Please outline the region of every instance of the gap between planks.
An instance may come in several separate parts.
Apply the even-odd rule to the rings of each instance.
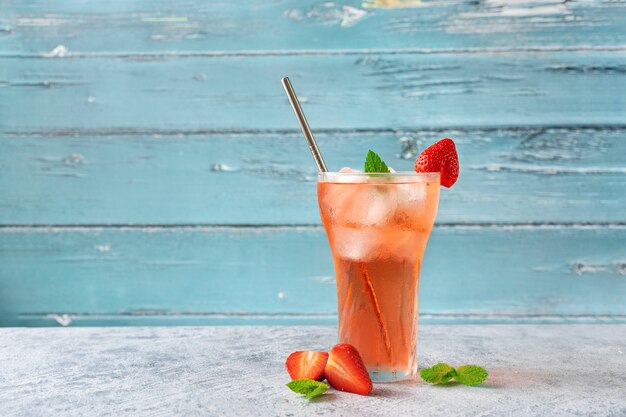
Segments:
[[[95,224],[0,224],[0,233],[25,232],[83,232],[111,230],[149,232],[172,231],[198,231],[202,232],[223,231],[319,231],[323,230],[322,224],[220,224],[198,223],[146,224],[119,224],[115,223],[105,224],[93,223]],[[481,229],[506,231],[513,230],[548,230],[571,229],[585,230],[608,229],[626,230],[626,222],[524,222],[494,223],[484,222],[468,223],[447,222],[434,224],[434,229],[477,230]]]
[[[105,128],[103,129],[53,129],[26,131],[0,130],[0,135],[23,137],[64,137],[115,136],[176,136],[180,137],[195,136],[241,136],[245,135],[264,136],[275,136],[279,135],[292,137],[300,137],[302,133],[297,129],[191,129],[183,130],[128,128]],[[323,128],[314,130],[316,134],[325,135],[361,136],[368,135],[393,134],[401,135],[413,133],[417,131],[426,133],[431,132],[514,132],[556,130],[578,131],[582,130],[599,131],[617,131],[626,130],[626,124],[573,124],[571,125],[554,125],[484,126],[476,127],[468,126],[434,127],[422,126],[390,128],[334,129]]]
[[[460,48],[410,48],[334,49],[328,50],[320,49],[298,50],[262,50],[256,51],[252,50],[232,51],[188,51],[180,52],[174,51],[152,52],[69,52],[59,55],[48,52],[34,53],[0,54],[0,59],[8,58],[29,59],[137,59],[148,59],[152,60],[165,59],[206,58],[227,58],[254,57],[317,56],[384,55],[469,54],[518,54],[556,52],[626,52],[626,45],[580,45],[570,46],[548,45],[546,46],[522,47],[498,47],[482,48],[478,47]]]

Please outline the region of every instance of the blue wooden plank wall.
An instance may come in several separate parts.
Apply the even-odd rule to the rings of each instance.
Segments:
[[[410,169],[415,156],[425,146],[446,135],[457,139],[462,175],[452,190],[442,190],[440,212],[425,257],[420,290],[421,319],[436,322],[626,322],[626,1],[495,0],[449,1],[368,0],[343,2],[263,0],[240,2],[162,1],[0,0],[0,326],[334,323],[336,306],[332,262],[316,208],[315,169],[278,80],[290,75],[330,167],[360,166],[367,149],[376,149],[395,169]]]

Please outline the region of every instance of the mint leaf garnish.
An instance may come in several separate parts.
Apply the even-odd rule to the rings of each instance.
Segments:
[[[325,383],[313,380],[302,379],[300,380],[294,380],[285,385],[296,393],[303,394],[307,399],[311,399],[317,397],[321,395],[329,389],[329,385],[325,384]]]
[[[485,369],[481,367],[473,365],[466,365],[459,367],[456,371],[455,380],[463,384],[468,386],[472,386],[480,384],[484,382],[488,378],[488,374]]]
[[[388,167],[378,154],[377,154],[371,150],[369,150],[366,157],[364,168],[364,173],[388,173],[390,172]]]
[[[430,383],[439,384],[443,384],[447,383],[450,379],[456,375],[455,369],[449,365],[444,363],[439,363],[430,368],[422,369],[420,372],[420,376],[426,381]]]
[[[453,377],[457,382],[469,386],[479,385],[488,379],[488,374],[484,368],[473,365],[465,365],[457,368],[456,370],[448,364],[443,363],[439,363],[430,368],[422,369],[420,372],[420,376],[427,382],[435,384],[447,384]]]

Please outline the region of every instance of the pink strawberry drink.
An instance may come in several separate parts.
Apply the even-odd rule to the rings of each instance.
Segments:
[[[381,173],[337,172],[321,172],[318,178],[318,199],[322,221],[327,234],[334,261],[337,287],[339,328],[339,343],[350,343],[359,351],[374,382],[388,382],[415,378],[417,374],[416,348],[417,334],[419,273],[425,248],[437,214],[441,178],[451,185],[458,174],[458,161],[455,175],[450,176],[450,171]],[[442,161],[435,156],[425,161],[431,164]],[[445,164],[447,168],[455,167],[453,162]],[[382,169],[389,171],[381,159]]]

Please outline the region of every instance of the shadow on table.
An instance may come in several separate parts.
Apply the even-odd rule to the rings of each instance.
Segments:
[[[375,397],[384,398],[404,398],[413,397],[415,393],[414,392],[420,385],[418,381],[403,381],[391,383],[378,383],[374,384],[374,389],[371,396]]]
[[[497,369],[488,370],[489,374],[488,380],[484,383],[474,388],[490,389],[513,388],[531,386],[541,383],[547,376],[537,371],[525,370]]]
[[[311,403],[321,403],[332,402],[336,400],[338,395],[332,392],[327,392],[322,395],[318,397],[313,398],[308,401]]]
[[[488,380],[483,384],[473,387],[469,387],[454,381],[444,385],[431,385],[421,380],[411,381],[405,381],[393,383],[380,383],[374,384],[374,389],[370,396],[381,398],[393,398],[398,399],[415,397],[416,391],[424,388],[445,389],[495,389],[516,388],[536,385],[546,380],[546,375],[536,372],[525,370],[497,369],[488,370],[489,376]],[[336,393],[328,392],[321,396],[310,400],[313,403],[323,403],[335,401],[338,397]]]
[[[546,381],[546,375],[539,372],[524,370],[500,369],[492,369],[487,371],[489,372],[489,379],[484,383],[474,387],[468,387],[455,381],[442,385],[431,385],[421,380],[413,381],[406,381],[388,384],[375,384],[372,396],[384,398],[401,398],[410,397],[415,395],[415,391],[427,387],[432,387],[438,389],[493,389],[516,388],[536,385]]]

